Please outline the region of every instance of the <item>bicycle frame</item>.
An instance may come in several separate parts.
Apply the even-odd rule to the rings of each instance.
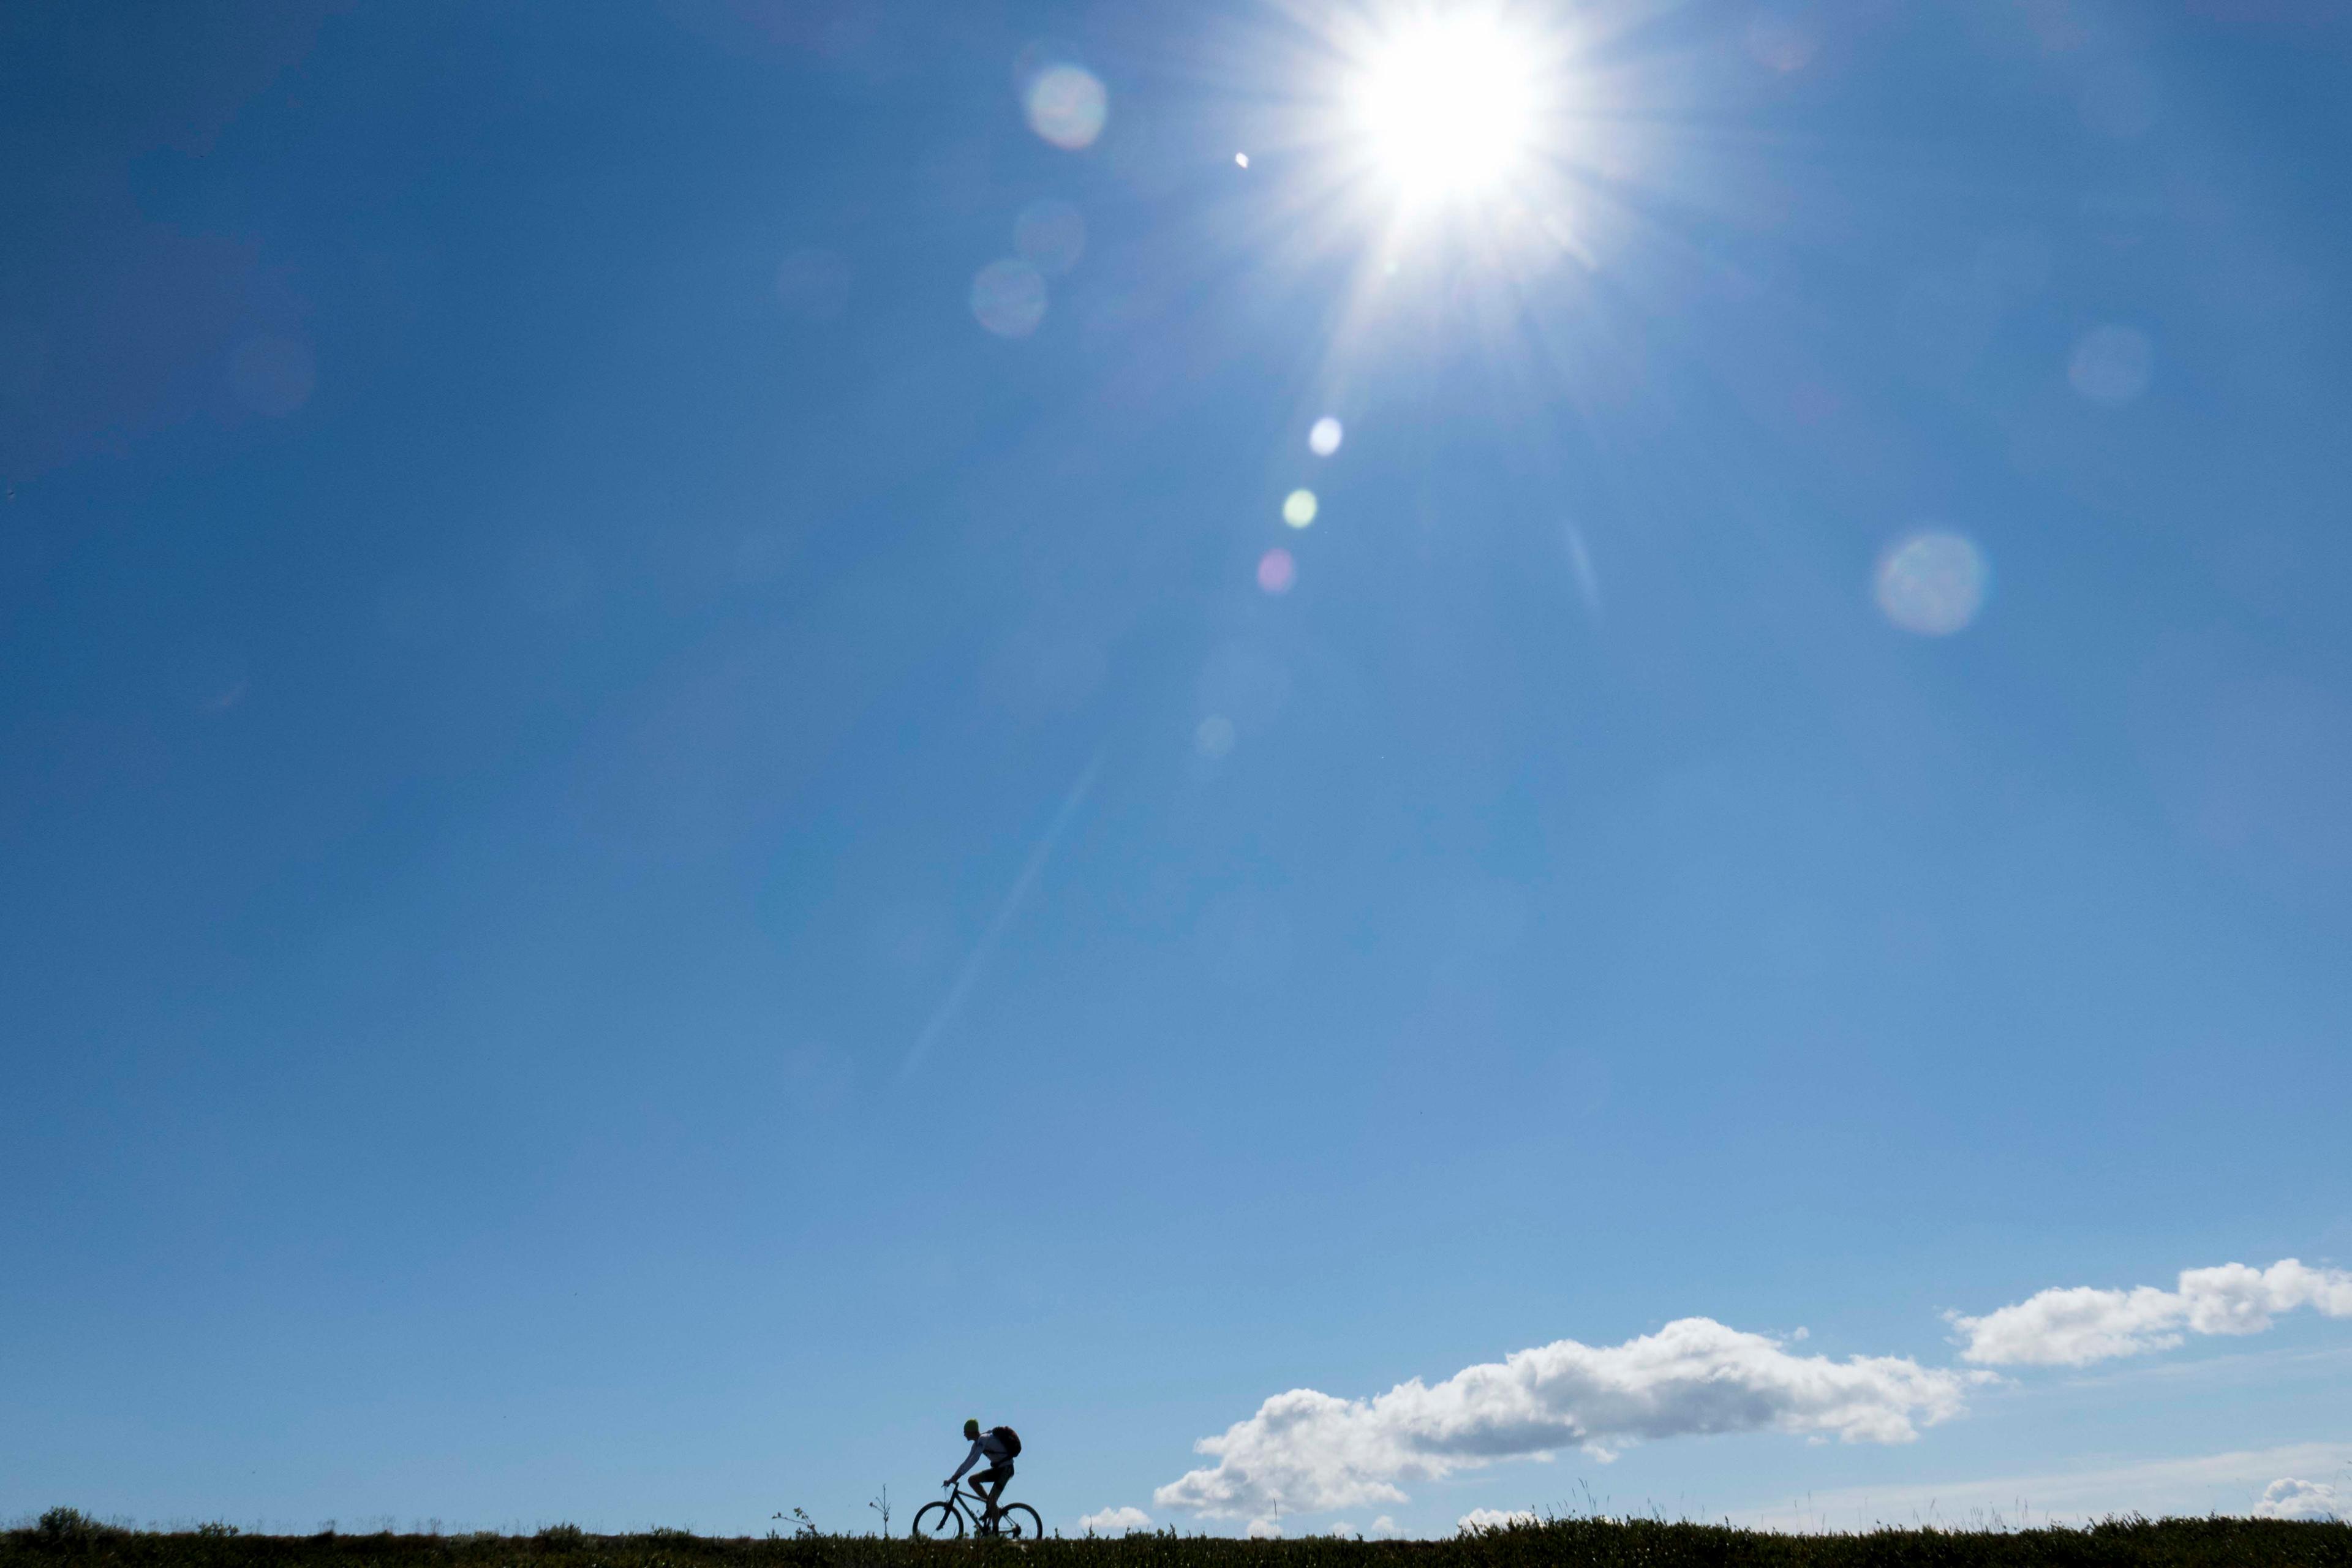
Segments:
[[[988,1520],[988,1498],[965,1489],[961,1483],[958,1481],[948,1489],[948,1506],[963,1516],[973,1535],[994,1535],[998,1529],[992,1518]]]
[[[957,1483],[946,1483],[944,1496],[918,1509],[910,1524],[910,1533],[925,1539],[960,1539],[968,1534],[988,1539],[1009,1539],[1019,1542],[1041,1541],[1046,1537],[1042,1519],[1031,1504],[999,1500],[992,1519],[988,1515],[986,1496],[975,1489],[968,1493]]]
[[[963,1483],[958,1483],[947,1489],[950,1504],[965,1520],[973,1533],[982,1535],[997,1533],[998,1524],[988,1517],[988,1500],[975,1490],[968,1490]]]

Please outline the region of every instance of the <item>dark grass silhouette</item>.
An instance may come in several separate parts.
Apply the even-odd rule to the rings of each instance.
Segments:
[[[2352,1568],[2352,1524],[2234,1519],[2116,1520],[2083,1529],[1985,1530],[1892,1529],[1853,1533],[1786,1535],[1656,1520],[1579,1518],[1489,1530],[1439,1541],[1354,1541],[1320,1537],[1261,1542],[1162,1533],[1009,1545],[992,1542],[921,1542],[876,1536],[703,1537],[676,1531],[604,1536],[561,1525],[531,1536],[381,1534],[249,1535],[212,1525],[190,1531],[137,1531],[105,1525],[67,1510],[54,1510],[35,1528],[0,1532],[0,1568],[111,1563],[135,1568],[688,1568],[691,1565],[775,1564],[775,1568],[938,1568],[982,1563],[1037,1568]]]

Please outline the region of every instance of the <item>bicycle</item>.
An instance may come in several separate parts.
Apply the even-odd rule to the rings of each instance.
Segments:
[[[989,1523],[985,1512],[985,1498],[950,1483],[947,1497],[924,1506],[915,1515],[909,1531],[913,1540],[961,1540],[969,1527],[975,1536],[1025,1542],[1043,1540],[1042,1521],[1034,1509],[1024,1504],[1000,1504],[996,1522]],[[978,1512],[968,1505],[974,1500],[984,1505]]]

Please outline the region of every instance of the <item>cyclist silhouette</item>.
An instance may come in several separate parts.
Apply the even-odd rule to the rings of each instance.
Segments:
[[[998,1499],[1014,1473],[1014,1458],[1020,1451],[1020,1442],[1009,1427],[1001,1426],[983,1430],[976,1419],[968,1419],[963,1426],[963,1435],[973,1444],[969,1455],[944,1484],[951,1488],[983,1458],[990,1461],[988,1468],[971,1475],[972,1491],[983,1498],[986,1505],[985,1521],[992,1524],[998,1514]]]

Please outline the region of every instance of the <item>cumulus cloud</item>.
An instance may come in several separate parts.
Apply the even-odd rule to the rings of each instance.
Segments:
[[[2252,1510],[2256,1517],[2302,1521],[2333,1521],[2341,1516],[2334,1486],[2294,1478],[2283,1478],[2271,1482]]]
[[[1194,1446],[1216,1461],[1157,1489],[1154,1502],[1209,1517],[1259,1520],[1406,1500],[1400,1483],[1432,1480],[1502,1459],[1626,1440],[1766,1430],[1882,1443],[1909,1442],[1918,1429],[1958,1414],[1967,1384],[1989,1376],[1922,1367],[1909,1358],[1796,1356],[1773,1339],[1694,1317],[1617,1346],[1593,1347],[1568,1339],[1465,1369],[1433,1387],[1415,1378],[1371,1399],[1341,1399],[1307,1388],[1267,1398],[1254,1415]]]
[[[1251,1521],[1245,1531],[1249,1539],[1278,1539],[1284,1534],[1281,1526],[1273,1518],[1261,1518]]]
[[[1800,1506],[1784,1500],[1724,1514],[1734,1524],[1779,1531],[1857,1531],[1927,1522],[1980,1528],[1998,1519],[2011,1524],[2082,1524],[2127,1515],[2192,1517],[2260,1512],[2268,1478],[2340,1477],[2352,1470],[2352,1442],[2323,1442],[2143,1461],[2100,1468],[2028,1471],[1965,1478],[1948,1473],[1890,1486],[1884,1478],[1867,1486],[1808,1492]],[[2295,1489],[2311,1484],[2290,1479],[2269,1482],[2274,1508],[2301,1495]],[[2352,1491],[2337,1478],[2332,1503],[2345,1512]]]
[[[1986,1365],[2075,1365],[2176,1347],[2188,1333],[2245,1336],[2270,1329],[2274,1315],[2309,1306],[2330,1317],[2352,1317],[2352,1271],[2309,1268],[2291,1258],[2262,1270],[2238,1263],[2181,1271],[2175,1289],[2144,1286],[2126,1290],[2084,1287],[2051,1289],[1979,1318],[1950,1313],[1966,1360]]]
[[[1470,1533],[1534,1525],[1539,1522],[1537,1514],[1528,1510],[1505,1510],[1479,1507],[1464,1515],[1457,1521],[1457,1531]]]
[[[1151,1518],[1142,1510],[1130,1505],[1101,1510],[1083,1516],[1077,1521],[1079,1532],[1105,1535],[1150,1529],[1153,1523]]]

